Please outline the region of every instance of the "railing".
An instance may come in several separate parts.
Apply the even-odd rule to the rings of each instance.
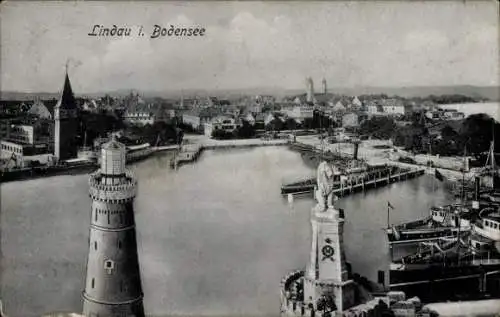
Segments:
[[[297,270],[290,273],[281,280],[280,287],[280,293],[281,307],[282,311],[290,311],[290,310],[294,312],[299,309],[303,309],[303,300],[297,298],[297,294],[293,294],[290,292],[291,284],[304,276],[305,272],[301,270]],[[303,292],[303,288],[301,291]]]
[[[364,188],[371,185],[375,186],[379,183],[389,182],[403,178],[413,177],[418,176],[423,174],[423,170],[409,169],[405,170],[397,167],[392,166],[388,167],[376,168],[359,175],[348,175],[346,180],[340,181],[334,181],[334,193],[335,193],[353,190],[360,188]],[[311,178],[303,181],[285,185],[281,187],[282,194],[304,193],[313,191],[316,184],[315,178]]]
[[[92,174],[89,179],[89,193],[92,198],[98,200],[103,200],[107,201],[114,200],[126,200],[134,198],[136,194],[137,190],[137,181],[133,173],[127,170],[124,177],[126,182],[122,184],[112,185],[103,184],[100,182],[103,176],[100,170],[98,171]]]

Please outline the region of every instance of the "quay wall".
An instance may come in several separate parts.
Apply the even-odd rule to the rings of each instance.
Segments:
[[[185,163],[194,162],[204,150],[209,149],[216,149],[239,148],[257,147],[266,146],[281,146],[289,144],[290,141],[286,140],[264,140],[254,139],[232,140],[219,141],[210,139],[204,142],[198,143],[187,144],[181,147],[181,151],[172,159],[171,165],[175,167],[177,164],[181,164]]]
[[[385,164],[399,163],[397,160],[401,157],[409,157],[415,160],[416,164],[409,164],[405,165],[414,167],[423,166],[427,166],[428,161],[432,161],[435,167],[445,170],[445,172],[450,171],[449,175],[456,179],[458,174],[461,179],[461,174],[459,170],[464,167],[464,161],[463,157],[444,157],[436,155],[432,155],[420,154],[414,155],[406,151],[399,147],[394,147],[391,140],[366,140],[359,143],[358,154],[358,158],[365,160],[371,164]],[[322,147],[320,139],[316,136],[303,136],[297,137],[297,141],[302,144],[314,147],[318,151],[322,149],[344,157],[353,157],[354,147],[353,143],[337,143],[333,144],[325,143]],[[388,148],[375,148],[378,146],[384,146]]]
[[[241,140],[232,140],[222,141],[208,140],[200,145],[205,149],[231,148],[244,147],[270,146],[278,146],[290,144],[290,140],[270,140],[248,139]]]

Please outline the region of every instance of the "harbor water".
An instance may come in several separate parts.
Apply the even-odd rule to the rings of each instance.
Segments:
[[[170,169],[170,154],[157,155],[131,166],[139,180],[139,191],[135,202],[136,226],[146,314],[150,316],[187,315],[222,315],[279,316],[279,284],[282,277],[291,271],[304,268],[308,260],[310,243],[310,210],[314,203],[311,197],[289,199],[279,193],[282,183],[315,174],[299,154],[284,147],[258,148],[205,151],[196,163],[182,166],[178,171]],[[69,175],[2,184],[1,199],[1,296],[5,312],[12,317],[30,317],[53,311],[82,311],[81,294],[84,284],[91,202],[88,196],[88,175]],[[387,201],[396,208],[390,212],[391,222],[396,223],[428,215],[429,207],[450,202],[452,197],[445,192],[442,184],[431,176],[425,176],[341,198],[337,204],[346,211],[345,236],[346,256],[354,271],[376,281],[377,271],[388,268],[388,253],[384,229],[387,225]]]

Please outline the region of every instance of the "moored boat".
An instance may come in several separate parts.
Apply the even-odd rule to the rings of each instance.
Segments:
[[[440,296],[449,300],[453,298],[458,299],[480,297],[492,297],[500,295],[500,253],[487,241],[483,239],[481,245],[477,244],[478,239],[469,233],[461,233],[460,239],[442,239],[437,243],[426,243],[426,248],[419,249],[416,253],[392,261],[390,265],[390,289],[404,291],[408,294],[434,300]]]
[[[389,244],[406,244],[417,243],[427,241],[437,240],[441,238],[450,238],[455,237],[462,232],[467,232],[471,230],[471,220],[475,214],[475,210],[471,207],[458,204],[452,204],[450,205],[435,207],[431,207],[429,216],[425,218],[392,226],[386,229]]]
[[[493,206],[483,209],[479,214],[479,219],[474,223],[473,228],[473,233],[483,238],[492,242],[500,252],[500,212],[498,206]]]
[[[152,148],[149,143],[143,143],[145,144],[133,145],[127,146],[126,157],[127,164],[128,163],[134,162],[149,157],[154,152]]]

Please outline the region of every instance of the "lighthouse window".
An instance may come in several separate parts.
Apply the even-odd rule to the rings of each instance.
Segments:
[[[94,278],[92,278],[91,285],[91,286],[93,289],[95,285],[95,281]]]
[[[97,240],[96,242],[95,240],[94,245],[95,250],[97,250]]]

